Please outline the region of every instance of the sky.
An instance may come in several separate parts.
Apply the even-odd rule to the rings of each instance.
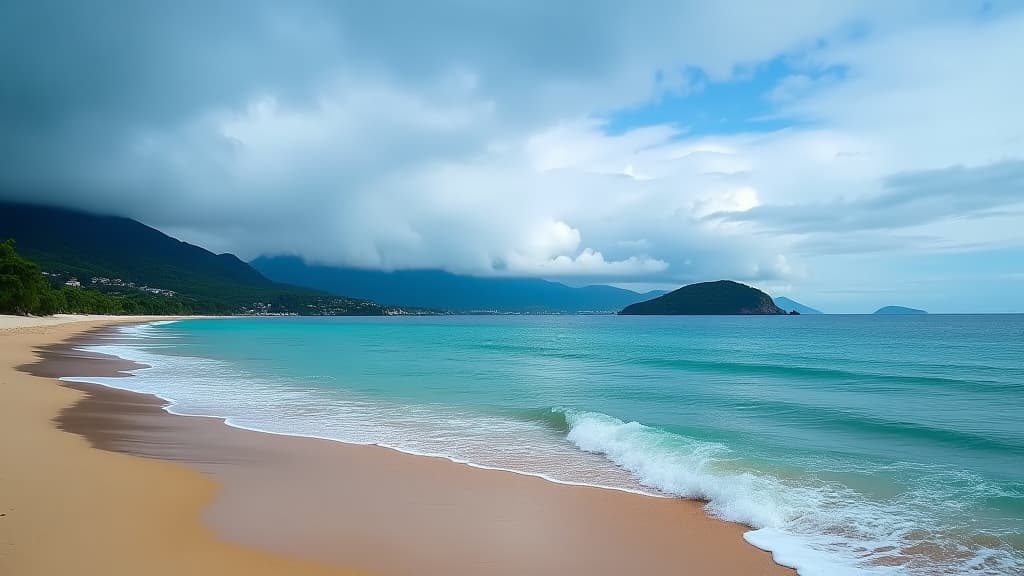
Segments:
[[[276,0],[171,2],[0,0],[0,197],[129,216],[191,243],[246,258],[292,253],[314,263],[384,269],[435,268],[482,276],[537,276],[576,285],[604,283],[643,290],[729,277],[830,312],[868,312],[890,303],[941,312],[1024,312],[1024,3],[1011,1],[575,2],[437,0],[433,2]]]

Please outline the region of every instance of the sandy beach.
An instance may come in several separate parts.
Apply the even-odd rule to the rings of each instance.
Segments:
[[[13,368],[37,360],[34,350],[98,326],[138,319],[83,318],[30,319],[3,318],[0,327],[0,494],[0,574],[15,576],[69,574],[94,575],[137,574],[312,574],[323,575],[348,573],[230,543],[201,522],[201,515],[219,492],[215,480],[183,466],[94,449],[85,438],[58,430],[54,423],[61,410],[81,400],[85,395],[48,378],[33,377]]]
[[[0,323],[2,378],[0,392],[0,574],[326,574],[354,572],[382,574],[696,574],[751,575],[794,574],[742,540],[745,527],[708,518],[700,503],[593,488],[563,485],[512,473],[476,469],[441,459],[407,455],[383,448],[251,432],[226,426],[219,419],[176,416],[163,411],[160,398],[91,385],[58,383],[53,376],[115,375],[139,367],[119,359],[79,353],[71,349],[110,323],[140,319],[76,318],[61,324],[56,320],[9,327],[14,321]]]

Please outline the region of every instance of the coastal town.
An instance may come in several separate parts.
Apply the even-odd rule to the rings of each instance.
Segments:
[[[177,293],[172,290],[144,285],[136,285],[136,283],[118,278],[110,278],[98,276],[93,276],[84,286],[82,281],[78,278],[73,276],[69,277],[58,273],[43,271],[42,274],[49,279],[65,286],[79,288],[86,287],[99,288],[135,290],[152,294],[170,297],[174,297]]]

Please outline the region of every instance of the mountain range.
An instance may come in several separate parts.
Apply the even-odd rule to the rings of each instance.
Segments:
[[[250,264],[267,278],[353,297],[370,299],[382,304],[412,306],[460,312],[560,312],[568,313],[615,312],[631,304],[660,295],[665,292],[654,291],[643,294],[606,285],[576,287],[536,278],[500,278],[460,275],[438,270],[409,270],[387,271],[311,265],[294,255],[256,258]]]
[[[213,314],[259,313],[328,314],[381,314],[389,312],[530,313],[611,313],[626,309],[646,309],[630,305],[652,300],[654,309],[667,302],[664,291],[641,293],[606,285],[574,286],[537,278],[478,277],[437,270],[411,270],[385,271],[309,264],[294,256],[264,256],[247,263],[232,254],[215,254],[203,248],[176,239],[132,219],[36,205],[0,202],[0,240],[14,238],[19,253],[38,264],[53,282],[75,284],[114,294],[143,291],[174,298],[194,313]],[[775,313],[775,307],[807,314],[821,313],[783,296],[767,302],[756,302],[747,308]],[[736,286],[753,289],[730,281],[698,284],[709,289],[701,291],[706,307],[728,297]],[[684,287],[689,295],[696,288]]]
[[[53,282],[80,283],[82,287],[117,293],[145,290],[172,297],[187,304],[188,310],[202,314],[271,313],[318,314],[381,314],[387,312],[379,303],[408,312],[450,311],[461,312],[615,312],[628,305],[664,293],[659,291],[644,294],[604,285],[576,287],[535,278],[487,278],[459,275],[437,270],[409,270],[392,272],[307,265],[296,257],[261,257],[248,264],[232,254],[215,254],[203,248],[176,239],[132,219],[31,204],[0,202],[0,240],[14,238],[19,254],[38,264]]]

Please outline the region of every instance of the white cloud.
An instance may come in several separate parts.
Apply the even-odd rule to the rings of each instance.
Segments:
[[[515,275],[523,275],[553,277],[570,276],[577,277],[594,276],[610,278],[627,278],[639,275],[649,275],[665,271],[669,266],[667,262],[653,258],[631,256],[627,259],[615,261],[607,261],[601,252],[586,248],[575,256],[561,255],[542,261],[525,259],[516,254],[510,254],[508,272]]]
[[[811,53],[810,61],[814,66],[848,69],[842,81],[829,82],[788,103],[782,110],[789,116],[826,125],[834,130],[869,142],[873,154],[884,157],[890,171],[933,169],[951,165],[989,163],[1024,152],[1024,126],[1012,112],[1024,87],[1024,78],[1015,72],[1015,61],[1021,50],[1021,35],[1024,30],[1024,14],[1010,14],[1000,18],[965,18],[891,30],[864,40],[836,43]]]
[[[746,185],[730,189],[712,196],[698,199],[693,205],[693,216],[700,218],[713,214],[723,212],[735,213],[748,211],[761,205],[757,190],[751,186]]]

